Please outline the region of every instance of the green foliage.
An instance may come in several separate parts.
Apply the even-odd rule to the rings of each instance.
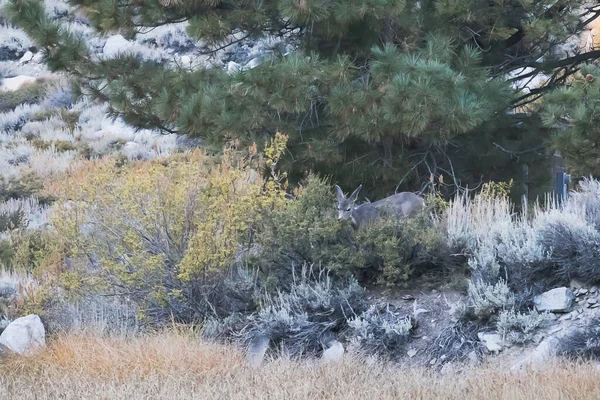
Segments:
[[[0,91],[0,112],[7,112],[22,104],[32,104],[40,101],[46,93],[47,87],[43,82],[35,82],[33,83],[23,84],[20,88],[14,91]]]
[[[580,73],[574,76],[569,85],[549,95],[544,102],[543,119],[545,124],[553,130],[552,144],[554,149],[560,151],[561,155],[565,157],[569,171],[577,176],[595,175],[600,174],[600,163],[597,156],[597,149],[600,144],[600,128],[598,122],[600,115],[600,68],[595,64],[589,64],[582,67]]]
[[[14,178],[5,183],[0,182],[0,201],[5,201],[11,199],[18,199],[40,194],[44,186],[42,179],[38,175],[31,171],[23,173],[19,178]],[[45,203],[51,201],[51,198],[43,196],[39,198],[40,203]]]
[[[294,200],[286,202],[281,209],[273,210],[265,219],[264,226],[256,236],[261,251],[250,261],[260,266],[267,275],[273,275],[284,285],[291,268],[309,264],[332,270],[340,276],[356,275],[360,281],[393,285],[407,282],[411,278],[433,268],[446,268],[451,266],[449,253],[439,232],[432,224],[427,210],[415,218],[398,220],[391,218],[384,218],[362,230],[355,231],[346,220],[337,220],[334,214],[334,195],[328,181],[311,175],[305,185],[294,193]]]
[[[46,150],[54,146],[54,148],[57,152],[61,152],[70,151],[76,150],[76,147],[72,143],[68,141],[58,140],[50,142],[39,139],[35,139],[31,141],[31,145],[35,148],[39,150]]]

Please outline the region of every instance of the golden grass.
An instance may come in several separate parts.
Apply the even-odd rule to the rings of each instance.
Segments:
[[[153,336],[136,338],[101,338],[82,335],[70,335],[50,340],[48,348],[32,359],[13,357],[0,361],[0,399],[276,399],[525,399],[600,399],[600,372],[591,364],[560,364],[541,372],[529,372],[519,375],[497,367],[485,366],[460,372],[441,374],[418,369],[393,370],[381,365],[369,365],[349,358],[339,364],[323,365],[312,362],[295,362],[283,359],[266,363],[262,368],[254,369],[245,365],[243,356],[232,348],[207,343],[181,334],[166,333]]]

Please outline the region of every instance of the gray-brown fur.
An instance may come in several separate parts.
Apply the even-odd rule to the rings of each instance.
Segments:
[[[360,185],[347,199],[339,186],[335,185],[338,203],[338,218],[351,220],[353,226],[358,229],[363,228],[386,213],[390,213],[402,217],[409,217],[415,214],[424,204],[424,200],[419,196],[410,192],[402,192],[372,203],[366,203],[356,206],[355,204],[359,192],[363,185]]]

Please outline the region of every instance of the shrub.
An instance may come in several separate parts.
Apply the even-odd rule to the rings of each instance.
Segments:
[[[411,219],[384,218],[356,232],[347,221],[335,218],[334,195],[328,180],[310,175],[303,187],[295,191],[293,201],[289,201],[266,217],[264,226],[257,235],[257,242],[262,250],[250,261],[257,264],[277,281],[288,275],[293,265],[298,267],[306,263],[320,266],[333,271],[341,277],[356,276],[362,283],[371,281],[393,285],[405,282],[430,268],[441,268],[453,265],[450,254],[437,230],[431,223],[428,210]]]
[[[348,322],[350,328],[347,334],[353,346],[357,346],[360,350],[369,354],[374,354],[385,357],[392,356],[400,356],[400,351],[404,349],[404,345],[410,341],[410,334],[413,328],[413,321],[409,315],[400,315],[387,310],[379,310],[376,306],[371,306],[367,311],[350,319]]]
[[[546,325],[554,319],[550,313],[538,313],[537,311],[533,310],[522,313],[514,310],[504,310],[498,315],[497,328],[500,334],[502,334],[504,338],[516,343],[523,343],[532,339],[532,333],[536,331],[537,329]]]
[[[334,285],[329,277],[312,277],[308,274],[304,273],[299,280],[293,280],[288,292],[279,292],[275,295],[266,294],[262,296],[261,307],[258,312],[249,317],[249,321],[237,336],[242,343],[247,344],[257,337],[265,337],[269,339],[272,349],[281,350],[284,354],[294,357],[305,355],[314,355],[321,351],[331,338],[343,334],[348,327],[348,319],[357,313],[361,313],[367,308],[363,290],[356,281],[351,281],[346,284]]]
[[[253,165],[241,161],[240,155],[229,148],[220,160],[198,151],[155,161],[129,163],[119,168],[115,159],[84,161],[48,188],[48,192],[62,199],[54,207],[52,218],[59,261],[49,266],[59,271],[60,285],[75,294],[90,290],[104,290],[116,295],[129,294],[140,306],[140,313],[150,322],[158,322],[172,316],[179,320],[192,321],[211,315],[222,317],[231,313],[231,297],[247,289],[247,279],[236,280],[232,266],[242,246],[247,245],[252,226],[259,226],[266,211],[278,207],[284,200],[284,192],[274,180],[265,181],[256,171],[263,162],[253,149],[241,155],[256,160]],[[276,140],[286,140],[281,136]]]
[[[585,326],[576,329],[561,338],[559,344],[557,351],[558,354],[568,358],[587,359],[594,359],[596,360],[600,358],[600,318],[594,316]]]
[[[25,84],[17,90],[13,91],[4,91],[0,92],[0,112],[2,113],[10,111],[23,104],[31,104],[38,103],[44,97],[46,90],[46,84],[38,82],[29,84]]]
[[[18,178],[14,178],[3,184],[0,180],[0,201],[6,201],[10,199],[16,199],[30,197],[33,195],[39,194],[43,188],[43,181],[38,175],[33,172],[26,172]],[[44,202],[42,198],[41,202]]]

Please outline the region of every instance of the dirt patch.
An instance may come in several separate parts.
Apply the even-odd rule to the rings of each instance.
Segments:
[[[371,303],[388,307],[390,311],[400,315],[412,315],[418,325],[413,332],[411,341],[406,347],[405,356],[402,362],[411,365],[428,365],[432,360],[431,354],[428,350],[436,338],[443,329],[453,326],[455,322],[452,315],[452,311],[460,302],[464,298],[465,294],[458,290],[444,287],[432,288],[409,288],[405,289],[373,287],[368,289],[368,298]]]

